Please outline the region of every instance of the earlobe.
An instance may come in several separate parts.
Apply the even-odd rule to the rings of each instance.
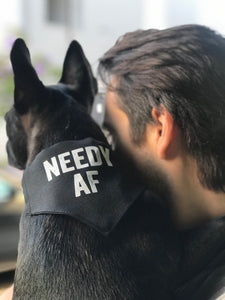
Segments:
[[[155,121],[155,136],[156,150],[157,154],[160,159],[172,159],[176,155],[177,149],[177,143],[176,138],[178,133],[177,129],[177,125],[174,119],[170,113],[162,106],[160,110],[158,110],[154,108],[152,110],[152,116]]]

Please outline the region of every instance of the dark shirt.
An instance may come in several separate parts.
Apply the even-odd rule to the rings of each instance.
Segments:
[[[201,227],[185,231],[181,233],[182,250],[180,271],[181,279],[178,284],[178,288],[175,289],[175,295],[173,299],[186,300],[212,300],[216,299],[224,293],[225,293],[225,217],[220,218],[209,222]]]

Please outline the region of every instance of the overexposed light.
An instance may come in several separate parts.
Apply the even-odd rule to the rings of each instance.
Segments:
[[[151,28],[162,29],[166,27],[165,13],[164,8],[165,10],[165,0],[150,1],[148,0],[142,0],[142,10],[143,14],[142,19],[142,25],[143,29],[147,29]]]
[[[224,17],[225,11],[225,1],[223,0],[199,0],[197,1],[198,9],[198,23],[208,26],[222,34],[225,35],[225,15]]]
[[[21,0],[9,0],[5,1],[0,1],[0,25],[5,27],[10,26],[19,26],[21,21],[20,6],[21,8]]]

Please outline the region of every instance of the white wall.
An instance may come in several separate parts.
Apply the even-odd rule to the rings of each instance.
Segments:
[[[142,0],[93,0],[84,0],[82,3],[82,26],[80,31],[77,36],[87,51],[87,55],[92,63],[93,64],[97,64],[97,59],[113,45],[119,36],[120,36],[126,32],[135,30],[141,27],[142,13],[141,6]]]
[[[3,1],[4,0],[0,1],[0,51],[8,51],[9,49],[8,50],[9,45],[7,43],[11,41],[9,41],[10,37],[10,33],[17,31],[21,24],[21,20],[22,16],[21,11],[21,1],[23,0],[11,0]]]
[[[2,0],[0,3],[0,49],[5,50],[5,39],[10,30],[15,32],[22,25],[23,29],[27,34],[27,39],[30,40],[30,47],[42,52],[54,61],[62,61],[67,45],[72,38],[76,38],[80,40],[85,47],[88,57],[92,63],[96,63],[97,58],[111,46],[119,36],[125,32],[141,28],[164,28],[186,23],[195,23],[207,25],[220,32],[225,35],[225,0],[74,0],[78,5],[79,12],[75,11],[76,7],[73,8],[77,20],[77,15],[80,22],[73,21],[77,28],[72,30],[66,29],[53,24],[46,24],[45,9],[46,0]],[[56,50],[53,53],[52,49]]]
[[[143,28],[156,28],[161,29],[179,25],[184,24],[189,24],[194,23],[208,26],[215,30],[219,31],[221,34],[225,35],[225,1],[223,0],[156,0],[143,0]]]
[[[74,27],[71,28],[47,22],[46,17],[46,0],[14,0],[14,2],[22,1],[23,5],[23,28],[26,33],[31,52],[43,53],[52,62],[61,65],[69,42],[73,39],[77,39],[82,45],[89,60],[94,68],[97,66],[98,58],[110,47],[114,44],[117,38],[125,32],[135,30],[141,28],[158,28],[160,29],[186,23],[195,23],[207,25],[222,32],[225,32],[225,19],[223,15],[225,11],[225,0],[123,0],[74,0],[74,6],[70,9],[74,14]]]
[[[219,32],[225,36],[225,1],[223,0],[198,0],[197,3],[198,3],[197,7],[198,11],[198,21],[200,24],[204,24]]]
[[[64,55],[68,45],[72,39],[77,39],[82,45],[89,60],[94,68],[97,64],[97,60],[116,40],[119,36],[128,31],[134,30],[141,27],[142,12],[140,4],[142,0],[80,0],[77,8],[74,4],[74,13],[75,17],[79,15],[79,22],[73,22],[77,26],[73,28],[65,27],[52,23],[46,22],[46,14],[45,0],[23,0],[23,27],[30,45],[31,51],[35,50],[35,52],[44,53],[47,58],[52,61],[59,64],[63,61]]]

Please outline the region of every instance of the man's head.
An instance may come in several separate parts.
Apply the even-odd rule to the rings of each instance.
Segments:
[[[151,149],[152,161],[156,161],[160,169],[160,160],[155,160],[154,153],[158,153],[160,158],[170,160],[179,150],[178,154],[193,158],[197,165],[197,175],[203,187],[218,192],[225,192],[225,141],[224,137],[225,131],[225,39],[206,27],[195,25],[187,25],[161,30],[140,30],[126,34],[101,58],[99,68],[100,76],[107,85],[108,89],[106,104],[111,118],[114,110],[114,119],[111,123],[119,139],[128,152],[132,152],[132,146],[137,150],[132,156],[139,155],[138,148],[143,161],[150,158],[146,151],[146,158],[144,150]],[[150,141],[161,142],[160,147],[155,150],[155,144]],[[120,113],[120,117],[116,119],[116,108]],[[130,138],[125,136],[130,129]],[[124,138],[128,140],[123,143]]]

